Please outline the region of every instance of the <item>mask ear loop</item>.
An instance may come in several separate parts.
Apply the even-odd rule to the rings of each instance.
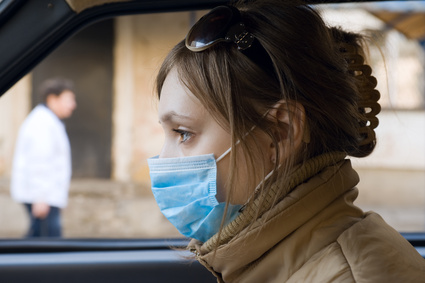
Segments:
[[[274,169],[268,173],[265,177],[256,187],[254,191],[248,199],[242,206],[239,210],[239,212],[242,212],[245,208],[248,203],[257,195],[263,183],[267,181],[272,175],[275,171]],[[262,115],[261,119],[262,119],[268,115],[270,111],[270,109],[269,109]],[[256,127],[256,125],[254,125],[251,129],[244,137]],[[278,170],[281,166],[281,165],[280,163],[277,168]]]
[[[253,193],[245,203],[239,210],[239,212],[242,212],[245,208],[248,203],[258,192],[261,186],[265,181],[269,179],[272,174],[273,174],[274,170],[272,170],[272,171],[268,173],[266,177],[259,183]],[[232,149],[232,147],[230,147],[219,157],[216,159],[216,163],[217,163],[225,157]],[[256,125],[253,125],[250,130],[246,132],[242,138],[244,139],[247,136],[256,128]],[[269,113],[270,109],[269,109],[262,115],[261,119],[263,119]],[[241,140],[236,141],[235,145],[237,145],[241,142],[240,141]],[[281,165],[279,165],[278,168],[279,169]]]
[[[221,156],[216,159],[216,163],[217,163],[221,160],[231,151],[232,147],[231,147],[227,149]],[[238,140],[236,144],[240,143],[239,142]]]
[[[218,162],[226,156],[232,149],[232,147],[231,147],[225,151],[221,156],[216,159],[216,163]],[[250,130],[244,134],[243,139],[249,135],[256,127],[256,125],[252,126]],[[240,141],[241,140],[236,141],[235,145],[237,145],[241,142]],[[263,118],[268,112],[268,111],[262,116]]]

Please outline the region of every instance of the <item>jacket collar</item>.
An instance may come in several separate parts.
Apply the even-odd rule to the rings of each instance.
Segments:
[[[246,207],[244,211],[232,222],[224,228],[220,236],[216,235],[205,243],[193,239],[187,247],[195,253],[198,260],[219,278],[223,276],[231,278],[256,262],[266,252],[300,227],[307,221],[337,198],[355,186],[358,182],[358,175],[351,167],[350,161],[344,160],[345,154],[339,153],[332,153],[316,157],[308,161],[301,167],[294,171],[289,181],[284,184],[278,182]],[[279,198],[279,194],[285,194],[283,198],[276,203],[274,201]],[[328,189],[331,183],[332,190]],[[290,192],[287,196],[284,192]]]

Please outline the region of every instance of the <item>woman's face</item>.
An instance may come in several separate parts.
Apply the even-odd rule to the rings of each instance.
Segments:
[[[165,158],[180,157],[200,155],[213,153],[216,159],[219,157],[231,147],[231,135],[219,125],[197,98],[179,81],[176,69],[173,69],[168,75],[162,87],[159,104],[159,121],[163,128],[165,135],[165,141],[162,149],[159,158]],[[225,184],[229,174],[230,154],[229,154],[217,163],[217,200],[221,202],[225,201],[227,192]],[[237,191],[233,193],[235,197],[233,202],[238,203],[243,203],[245,199],[238,199]],[[243,176],[243,172],[240,172],[238,176]]]

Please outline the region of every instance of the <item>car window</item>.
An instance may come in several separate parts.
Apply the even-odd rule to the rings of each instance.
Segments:
[[[71,143],[73,172],[68,205],[63,211],[64,238],[132,238],[181,237],[176,229],[162,216],[152,196],[146,159],[160,153],[163,135],[156,113],[155,76],[161,62],[172,47],[183,38],[190,27],[205,11],[196,11],[119,17],[97,23],[84,29],[64,43],[5,94],[0,98],[0,238],[19,238],[25,234],[28,224],[24,207],[12,200],[9,191],[14,148],[20,125],[33,107],[38,104],[37,86],[46,78],[59,76],[74,79],[78,106],[72,117],[64,121]],[[357,204],[364,209],[377,211],[394,227],[402,232],[421,231],[425,230],[425,128],[425,73],[425,33],[413,36],[402,31],[403,21],[409,18],[412,10],[422,12],[422,21],[425,13],[424,3],[414,8],[399,2],[372,5],[346,4],[322,5],[318,8],[330,25],[340,25],[349,30],[362,31],[369,39],[369,55],[374,74],[378,79],[382,110],[379,116],[380,124],[376,130],[378,139],[377,147],[370,157],[352,160],[361,180],[358,185],[360,192]],[[408,30],[416,29],[420,24],[413,24]],[[390,17],[390,13],[399,16],[398,20]]]
[[[425,86],[423,78],[425,77],[425,33],[423,28],[425,19],[425,4],[416,2],[408,4],[397,2],[392,3],[370,3],[362,5],[351,4],[339,5],[329,5],[332,9],[324,9],[323,13],[326,19],[330,24],[343,26],[349,30],[360,31],[368,37],[368,48],[370,60],[374,75],[378,81],[377,87],[381,94],[380,102],[382,109],[378,116],[380,123],[376,129],[377,139],[377,145],[375,150],[369,157],[360,159],[352,158],[354,167],[360,176],[358,205],[364,209],[377,211],[388,223],[398,230],[403,232],[424,231],[425,226],[425,151]],[[414,22],[418,23],[417,28],[407,27]]]

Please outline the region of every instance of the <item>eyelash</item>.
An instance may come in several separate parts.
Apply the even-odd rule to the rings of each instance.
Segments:
[[[179,134],[181,139],[180,142],[180,143],[184,143],[188,141],[193,135],[193,134],[187,131],[179,129],[173,129],[173,131]]]

